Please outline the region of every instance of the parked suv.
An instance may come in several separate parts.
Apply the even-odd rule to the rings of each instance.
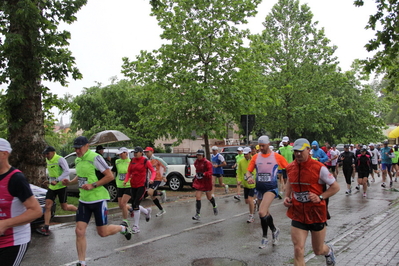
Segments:
[[[194,162],[197,156],[193,155],[182,154],[166,153],[155,153],[154,155],[163,159],[168,165],[167,185],[169,186],[171,190],[176,191],[182,189],[184,185],[192,185],[193,179],[195,175],[195,171]]]
[[[76,175],[75,161],[76,157],[77,157],[75,152],[74,152],[64,157],[66,160],[68,164],[70,172],[70,180],[74,179]],[[104,186],[108,191],[110,195],[110,201],[116,201],[117,199],[117,189],[116,185],[115,180],[114,180]],[[117,148],[105,148],[104,152],[104,156],[105,158],[110,157],[112,162],[113,162],[120,157],[116,154],[118,150]],[[69,185],[67,188],[67,192],[71,194],[78,194],[79,192],[78,184],[72,184],[74,185]],[[131,154],[130,149],[129,151],[129,157]]]
[[[235,158],[238,154],[238,152],[236,151],[230,151],[226,152],[222,152],[219,154],[223,155],[227,165],[223,167],[223,172],[224,172],[223,176],[228,177],[236,177],[236,170],[235,168],[231,168],[236,164],[236,158]]]

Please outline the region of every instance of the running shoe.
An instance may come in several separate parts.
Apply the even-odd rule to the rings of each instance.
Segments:
[[[354,178],[351,178],[351,182],[354,182]]]
[[[133,234],[136,234],[140,232],[140,230],[138,226],[134,225],[131,231]]]
[[[147,212],[146,216],[145,220],[146,218],[146,222],[149,222],[151,218],[152,209],[151,208],[147,208],[148,214]]]
[[[360,190],[360,186],[358,185],[354,188],[356,188],[356,190]]]
[[[328,245],[330,249],[330,254],[327,256],[325,256],[326,260],[326,265],[329,266],[334,266],[335,264],[335,258],[333,246],[330,244],[328,244]]]
[[[372,182],[374,183],[375,182],[375,178],[372,178]]]
[[[363,197],[367,197],[367,194],[365,193],[363,193]]]
[[[213,206],[213,211],[215,216],[218,215],[218,211],[217,204],[214,208]]]
[[[129,227],[129,221],[125,219],[119,224],[126,227]]]
[[[234,198],[235,199],[239,201],[240,201],[240,195],[235,195]]]
[[[164,189],[162,192],[161,198],[161,202],[164,203],[165,203],[167,199],[166,192]]]
[[[382,182],[381,187],[385,188],[387,186],[385,185],[387,184],[383,183]]]
[[[227,185],[225,185],[225,193],[227,194],[229,191],[229,186]]]
[[[254,221],[254,216],[253,215],[249,215],[249,217],[247,221],[247,223],[253,223]]]
[[[346,190],[346,194],[351,194],[351,189],[347,189],[349,190]]]
[[[268,239],[266,238],[262,238],[259,248],[260,249],[262,249],[266,248],[268,243]]]
[[[276,230],[273,232],[272,233],[273,238],[272,241],[272,245],[278,245],[279,237],[280,229],[276,227]]]
[[[391,180],[390,182],[390,188],[394,187],[393,186],[393,182]]]
[[[397,182],[397,176],[395,179],[395,182]]]
[[[200,220],[200,214],[196,213],[192,218],[194,220]]]
[[[38,233],[45,236],[49,236],[50,232],[50,230],[45,228],[44,225],[43,227],[37,228],[36,231]]]
[[[124,231],[119,232],[124,235],[127,240],[130,240],[133,232],[132,233],[132,229],[129,227],[125,227],[125,231]]]
[[[155,217],[159,217],[166,213],[167,212],[163,209],[155,215],[157,216]]]

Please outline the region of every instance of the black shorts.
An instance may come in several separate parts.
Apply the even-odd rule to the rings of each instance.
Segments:
[[[48,188],[46,195],[46,199],[49,199],[53,201],[54,202],[57,196],[59,196],[58,197],[60,204],[68,202],[67,201],[66,187],[63,188],[55,190],[49,189]]]
[[[95,220],[96,226],[102,226],[107,224],[107,215],[108,213],[107,202],[108,201],[104,200],[103,201],[90,204],[86,203],[79,202],[78,209],[76,213],[76,222],[80,222],[78,221],[84,222],[88,224],[93,213]]]
[[[223,177],[223,174],[213,174],[213,176],[217,178],[222,177]]]
[[[1,264],[3,266],[19,266],[28,248],[30,242],[27,243],[15,246],[0,248],[0,252]]]
[[[244,198],[247,199],[249,198],[247,197],[254,197],[255,193],[255,189],[254,188],[250,189],[251,188],[245,188],[244,186]]]
[[[392,166],[398,165],[398,163],[392,163]]]
[[[162,181],[155,181],[151,184],[149,184],[149,188],[155,190],[159,187]]]
[[[131,196],[131,188],[117,188],[117,197],[119,198],[123,197],[124,194]]]
[[[371,166],[372,170],[378,170],[378,164],[372,164]]]
[[[132,195],[132,206],[134,210],[139,210],[139,206],[146,193],[146,187],[142,186],[144,187],[132,188],[131,187]]]
[[[327,224],[326,222],[322,223],[305,224],[297,221],[292,220],[291,226],[307,231],[313,231],[317,232],[323,230],[324,228]]]
[[[359,171],[358,174],[358,179],[367,178],[368,178],[369,174],[369,172],[367,171]]]
[[[336,166],[327,165],[327,167],[330,171],[331,169],[331,172],[335,172],[336,168]]]

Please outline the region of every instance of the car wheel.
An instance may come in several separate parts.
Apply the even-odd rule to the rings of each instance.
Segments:
[[[110,201],[113,202],[117,201],[117,188],[115,184],[113,183],[111,183],[106,185],[106,189],[108,190],[110,197]]]
[[[181,190],[183,186],[183,183],[180,177],[176,175],[174,175],[170,177],[168,181],[168,186],[169,184],[170,189],[174,191]]]

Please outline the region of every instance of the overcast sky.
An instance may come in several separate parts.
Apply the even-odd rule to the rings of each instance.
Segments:
[[[110,78],[116,76],[120,79],[124,77],[121,73],[122,57],[128,57],[132,60],[142,50],[150,50],[159,48],[162,42],[159,36],[161,31],[155,18],[150,16],[150,7],[149,0],[89,0],[87,5],[82,8],[77,14],[77,22],[62,27],[71,32],[70,49],[83,76],[82,80],[75,81],[71,80],[67,88],[54,84],[45,83],[53,92],[62,96],[67,92],[75,96],[80,94],[83,88],[94,86],[98,81],[104,85],[110,84]],[[314,16],[313,21],[319,21],[318,28],[324,27],[326,37],[331,40],[331,44],[338,46],[336,53],[342,70],[348,70],[354,59],[363,59],[370,56],[363,47],[374,35],[373,31],[365,29],[369,16],[377,11],[373,1],[365,1],[366,5],[362,7],[355,7],[352,0],[300,0],[301,4],[308,4]],[[252,33],[260,33],[264,28],[262,24],[273,5],[277,3],[277,0],[264,0],[259,6],[257,16],[249,19],[249,24],[245,27],[250,29]]]

